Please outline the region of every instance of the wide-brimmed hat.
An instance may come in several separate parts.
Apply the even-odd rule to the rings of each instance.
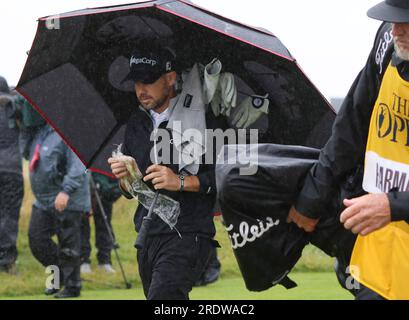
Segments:
[[[367,15],[371,18],[387,22],[396,23],[409,23],[409,0],[385,0],[368,10]]]

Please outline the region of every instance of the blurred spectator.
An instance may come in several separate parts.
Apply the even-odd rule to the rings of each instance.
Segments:
[[[16,273],[15,263],[18,255],[16,244],[18,232],[18,228],[19,214],[24,193],[22,172],[21,157],[19,149],[19,131],[17,126],[16,111],[16,107],[13,96],[11,94],[6,79],[0,76],[0,187],[0,272]]]
[[[90,255],[91,255],[90,232],[90,218],[93,217],[95,228],[95,244],[98,251],[97,254],[97,259],[99,267],[102,270],[109,273],[116,273],[112,266],[111,255],[111,251],[113,248],[113,244],[102,213],[95,196],[95,190],[91,189],[92,215],[88,214],[83,215],[81,226],[81,273],[92,273]],[[108,225],[113,235],[113,231],[111,223],[113,203],[120,198],[121,194],[117,180],[98,173],[92,173],[93,178],[99,195],[100,196],[104,212],[106,216]]]
[[[60,288],[46,288],[45,294],[50,295],[56,293],[55,298],[67,298],[79,296],[81,288],[80,269],[80,248],[81,244],[80,233],[81,215],[91,210],[89,183],[89,177],[86,173],[84,166],[77,157],[67,146],[53,129],[47,125],[31,126],[24,132],[25,136],[22,140],[23,156],[29,160],[30,179],[32,190],[36,199],[33,205],[29,229],[29,244],[34,257],[44,266],[54,265],[59,267],[61,280],[65,290],[58,292]],[[58,239],[57,245],[52,238],[56,234]]]

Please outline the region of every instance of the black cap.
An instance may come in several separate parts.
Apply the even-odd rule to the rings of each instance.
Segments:
[[[141,82],[147,84],[155,83],[163,74],[174,71],[174,65],[175,55],[167,48],[151,48],[145,47],[143,48],[139,48],[133,51],[129,59],[130,72],[122,82],[129,80],[132,80],[136,82]]]
[[[367,13],[368,16],[374,19],[394,23],[409,23],[409,0],[386,0],[371,8]]]

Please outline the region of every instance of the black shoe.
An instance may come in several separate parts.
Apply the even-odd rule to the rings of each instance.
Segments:
[[[204,275],[202,285],[205,285],[213,283],[217,281],[219,277],[220,273],[220,269],[218,268],[211,267],[207,269]]]
[[[194,284],[195,287],[199,287],[204,285],[204,279],[203,274]]]
[[[46,288],[44,292],[44,294],[48,296],[50,295],[57,294],[55,293],[59,292],[60,289],[52,288],[51,289],[47,288]]]
[[[57,293],[57,294],[53,296],[58,299],[72,298],[79,297],[80,295],[80,289],[73,289],[63,288],[65,289]]]

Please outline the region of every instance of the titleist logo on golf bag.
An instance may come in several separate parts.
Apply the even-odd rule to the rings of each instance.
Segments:
[[[153,66],[155,66],[157,63],[157,61],[152,59],[150,59],[146,57],[140,58],[135,58],[133,55],[130,60],[130,65],[131,67],[134,63],[135,65],[142,64],[149,64]]]
[[[231,224],[226,228],[229,237],[231,241],[232,248],[235,249],[243,247],[249,242],[253,242],[260,237],[270,229],[274,227],[279,225],[280,221],[278,218],[274,221],[272,217],[267,217],[265,222],[258,219],[259,225],[254,225],[250,226],[245,220],[241,222],[238,228],[239,233],[231,232],[234,228],[233,224]]]
[[[383,65],[385,56],[390,44],[393,42],[393,37],[391,29],[390,31],[385,32],[383,36],[380,40],[379,45],[378,45],[375,57],[376,63],[379,67],[379,73],[382,74],[383,70]]]

